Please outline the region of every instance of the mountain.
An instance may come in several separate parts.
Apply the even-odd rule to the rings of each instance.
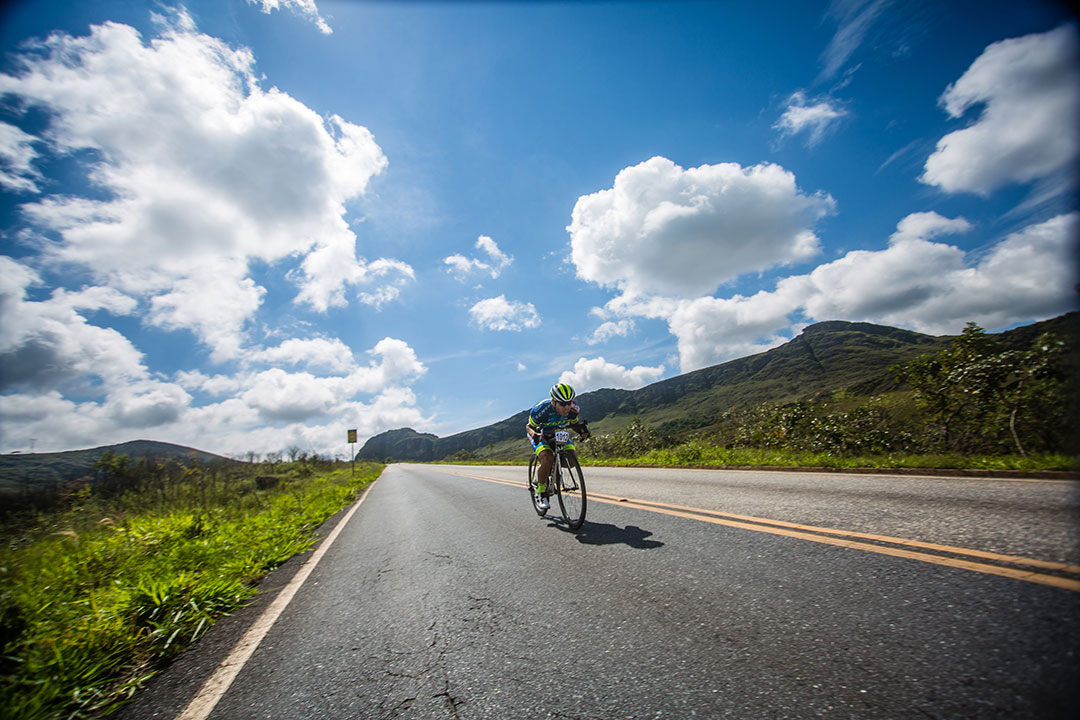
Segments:
[[[210,464],[238,462],[224,457],[178,445],[155,441],[137,440],[120,444],[81,450],[52,453],[7,454],[0,456],[0,493],[17,491],[22,486],[60,485],[67,481],[94,474],[94,465],[105,452],[130,456],[134,461],[145,457],[162,460],[175,459],[190,463]]]
[[[955,336],[933,336],[887,326],[845,321],[826,321],[809,326],[791,341],[765,352],[673,377],[636,390],[604,389],[581,394],[578,401],[594,432],[613,432],[639,417],[662,433],[675,433],[711,425],[720,414],[732,408],[769,402],[782,404],[843,390],[853,395],[868,396],[899,389],[889,368],[948,346]],[[407,428],[388,431],[370,438],[360,450],[357,458],[437,461],[462,451],[494,459],[519,459],[529,454],[524,434],[528,408],[488,426],[441,438]],[[995,335],[1006,347],[1025,348],[1042,332],[1052,331],[1076,344],[1080,334],[1080,312],[1070,314]]]

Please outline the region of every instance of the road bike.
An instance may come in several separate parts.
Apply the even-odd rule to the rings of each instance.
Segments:
[[[575,455],[564,454],[564,446],[570,442],[570,433],[564,429],[554,432],[553,442],[549,444],[553,448],[554,456],[551,475],[544,494],[545,497],[556,496],[565,522],[570,530],[578,530],[585,520],[587,502],[586,486],[580,465]],[[537,498],[537,469],[539,465],[539,457],[534,453],[528,468],[528,488],[534,509],[540,517],[544,517],[548,510],[539,504]]]

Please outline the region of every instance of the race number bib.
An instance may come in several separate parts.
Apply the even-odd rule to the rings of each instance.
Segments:
[[[570,435],[569,431],[564,430],[560,430],[555,432],[555,441],[558,443],[568,443],[570,440]]]

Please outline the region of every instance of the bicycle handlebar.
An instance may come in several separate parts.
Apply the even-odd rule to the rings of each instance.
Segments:
[[[570,426],[575,428],[578,433],[585,435],[580,439],[586,439],[584,438],[592,435],[588,428],[586,422],[582,421],[575,426]],[[552,439],[555,435],[555,431],[542,430],[541,433],[542,437],[546,439]]]

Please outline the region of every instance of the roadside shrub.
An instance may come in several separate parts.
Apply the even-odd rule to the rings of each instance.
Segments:
[[[721,422],[725,429],[719,437],[720,444],[763,449],[784,449],[796,452],[824,453],[845,456],[915,451],[918,446],[917,437],[890,410],[883,398],[875,398],[864,404],[844,411],[830,411],[827,405],[804,401],[785,406],[764,404],[748,409],[734,409],[723,414]]]
[[[582,453],[588,457],[604,458],[619,457],[634,457],[662,447],[666,444],[663,438],[652,428],[646,425],[638,418],[634,418],[628,427],[616,433],[601,434],[592,436],[584,446]]]
[[[976,323],[968,323],[962,334],[947,348],[936,353],[922,355],[907,364],[891,368],[895,377],[913,389],[926,426],[934,431],[925,437],[926,448],[941,452],[982,453],[1013,453],[1075,451],[1074,422],[1077,416],[1077,371],[1075,354],[1070,346],[1050,332],[1040,335],[1024,350],[1002,348],[1000,339],[987,335]]]

